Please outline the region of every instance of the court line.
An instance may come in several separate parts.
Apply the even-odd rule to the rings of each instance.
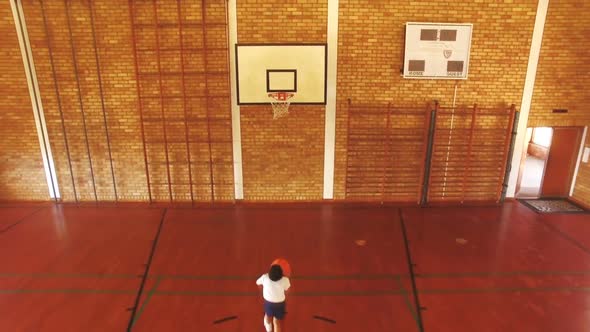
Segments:
[[[61,202],[59,203],[55,203],[54,205],[59,207],[68,208],[72,207],[77,209],[81,208],[106,209],[110,209],[114,208],[119,209],[133,209],[156,210],[160,210],[168,206],[160,206],[148,203],[135,203],[119,202],[105,203],[97,202],[99,203],[91,202],[81,202],[77,203],[71,202]],[[145,206],[134,206],[134,204],[145,204]]]
[[[391,274],[365,275],[356,274],[354,275],[341,275],[297,276],[291,276],[290,280],[381,280],[394,279],[401,275]],[[155,275],[156,277],[166,279],[175,279],[180,280],[184,279],[189,280],[256,280],[259,276],[216,275],[209,275],[211,276],[203,275],[202,276],[196,275]]]
[[[412,306],[411,302],[408,296],[408,292],[407,291],[403,285],[401,278],[396,278],[396,282],[402,291],[403,299],[415,322],[418,329],[420,328],[417,314],[416,314],[414,306]]]
[[[161,233],[167,212],[167,208],[164,208],[160,221],[158,229],[155,236],[145,269],[135,301],[127,328],[127,332],[131,332],[135,319],[135,317],[143,291],[151,266],[155,252]]]
[[[534,218],[535,221],[542,224],[564,239],[568,242],[586,253],[590,255],[590,249],[581,243],[576,239],[572,237],[568,234],[560,229],[556,226],[540,218]]]
[[[76,273],[27,273],[5,272],[0,272],[0,278],[22,277],[33,278],[94,278],[98,279],[107,278],[134,278],[143,277],[143,275],[126,274]],[[254,275],[250,276],[226,275],[162,275],[157,274],[147,276],[146,279],[151,279],[182,280],[256,280],[258,276]],[[303,276],[292,276],[291,280],[380,280],[393,279],[404,275],[390,274],[392,275],[337,275]]]
[[[539,223],[547,228],[552,231],[560,237],[584,252],[585,253],[590,255],[590,249],[571,236],[554,225],[548,221],[543,220],[544,216],[550,217],[550,214],[539,213],[538,211],[531,209],[528,205],[521,201],[517,199],[517,206],[519,206],[526,210],[528,214],[524,212],[523,217],[533,222]]]
[[[135,321],[136,323],[143,312],[149,301],[154,295],[169,296],[186,296],[205,297],[209,296],[230,297],[257,297],[261,294],[255,291],[249,292],[231,292],[209,291],[205,292],[201,291],[156,291],[157,285],[155,285],[146,298],[141,308],[138,312]],[[98,289],[0,289],[0,294],[17,294],[40,293],[78,294],[134,294],[135,290],[120,290]],[[288,296],[303,297],[338,296],[338,297],[347,296],[351,297],[374,296],[381,296],[402,295],[405,293],[400,290],[376,290],[372,291],[362,291],[318,292],[304,292],[292,293]]]
[[[136,314],[133,321],[133,325],[135,325],[140,318],[148,304],[162,280],[161,278],[157,278],[157,279],[154,285],[150,290],[147,295],[146,298],[143,303],[139,310]]]
[[[523,276],[590,276],[590,270],[582,270],[580,271],[518,271],[496,272],[480,272],[436,273],[415,273],[416,279],[446,278],[451,279],[458,278],[481,277],[500,277]],[[28,273],[6,272],[0,272],[0,278],[14,278],[18,277],[35,278],[62,278],[66,279],[77,278],[84,278],[108,279],[113,278],[130,279],[143,277],[143,275],[135,274],[113,274],[91,273]],[[366,275],[327,275],[315,276],[311,275],[303,276],[292,276],[291,280],[382,280],[400,278],[408,278],[411,274],[386,274],[372,275],[368,274]],[[146,276],[147,279],[185,280],[255,280],[258,276],[218,275],[173,275],[157,274]]]
[[[412,290],[416,308],[416,313],[419,331],[424,332],[424,326],[421,312],[422,308],[419,298],[416,284],[416,280],[413,266],[414,266],[411,255],[407,233],[403,216],[402,209],[398,209],[399,219],[403,237],[406,255],[406,260],[408,265],[408,269],[410,273],[410,277],[412,286]]]
[[[38,279],[61,278],[68,279],[77,278],[84,279],[88,278],[103,279],[110,279],[112,278],[129,279],[139,278],[143,275],[129,274],[103,274],[81,273],[80,274],[74,273],[12,273],[9,272],[5,273],[0,273],[0,278],[31,278]]]
[[[402,295],[404,291],[398,290],[371,290],[367,291],[345,291],[299,292],[294,292],[289,294],[289,297],[309,297],[332,296],[336,296],[340,297],[345,296],[355,297],[366,296],[377,296],[398,295]],[[260,296],[260,292],[255,291],[241,292],[231,292],[209,291],[155,291],[153,295],[172,296],[202,296],[245,297],[256,297]]]
[[[521,287],[505,288],[477,288],[455,289],[426,289],[418,291],[423,294],[450,294],[454,295],[463,294],[470,294],[493,293],[507,293],[530,292],[562,292],[581,293],[585,293],[590,292],[590,287],[548,287],[526,288]]]
[[[14,205],[9,205],[0,203],[0,209],[10,209],[25,208],[29,208],[48,207],[52,206],[56,203],[50,202],[44,202],[42,203],[35,203],[25,204],[27,203],[20,205],[18,204]]]
[[[416,274],[416,278],[450,278],[448,279],[457,278],[480,277],[500,277],[523,276],[581,276],[590,275],[590,271],[508,271],[506,272],[470,272],[448,273],[420,273]]]
[[[1,230],[0,231],[0,235],[3,234],[14,227],[23,222],[30,217],[31,217],[40,211],[46,208],[48,206],[44,206],[42,207],[41,207],[23,217],[14,223]]]
[[[590,287],[541,287],[531,288],[521,287],[499,288],[492,287],[488,288],[445,289],[423,289],[418,292],[422,294],[446,294],[450,295],[496,293],[533,293],[537,292],[542,293],[550,292],[581,293],[590,293]],[[42,294],[112,294],[116,295],[135,294],[135,290],[99,289],[0,289],[0,295],[5,294],[33,294],[37,293]],[[372,291],[352,291],[330,292],[307,292],[291,293],[290,296],[301,297],[327,297],[331,296],[340,297],[389,296],[402,296],[407,295],[407,291],[397,290],[374,290]],[[154,290],[152,296],[183,296],[206,297],[212,296],[227,297],[260,297],[259,292],[223,292],[211,291],[207,292],[197,291],[160,291]]]
[[[0,294],[35,294],[39,293],[44,294],[135,294],[135,290],[120,290],[98,289],[0,289]]]

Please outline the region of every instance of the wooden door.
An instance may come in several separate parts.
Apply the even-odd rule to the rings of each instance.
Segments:
[[[541,193],[541,197],[568,197],[580,146],[580,142],[583,130],[581,127],[554,127],[553,135],[542,184]]]

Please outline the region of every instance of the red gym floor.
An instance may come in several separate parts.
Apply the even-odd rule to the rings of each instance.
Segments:
[[[291,332],[352,331],[420,331],[420,320],[425,331],[549,331],[571,332],[588,331],[590,321],[590,215],[572,214],[537,214],[518,202],[510,202],[501,207],[453,208],[402,208],[378,206],[300,205],[263,206],[249,205],[212,208],[171,208],[124,205],[116,207],[40,204],[0,204],[0,331],[245,331],[263,331],[261,297],[254,281],[275,257],[287,257],[293,268],[292,289],[288,298],[288,312],[283,331]],[[421,316],[416,312],[408,255],[412,258]]]

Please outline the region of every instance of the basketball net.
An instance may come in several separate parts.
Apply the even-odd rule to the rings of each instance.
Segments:
[[[268,94],[273,110],[273,119],[277,119],[288,115],[289,111],[290,99],[296,95],[294,93],[280,92],[274,92]]]

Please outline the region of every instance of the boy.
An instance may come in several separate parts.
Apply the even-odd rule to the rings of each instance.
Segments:
[[[283,276],[282,268],[278,265],[272,265],[268,273],[261,276],[255,283],[263,288],[264,308],[265,313],[264,320],[264,325],[267,332],[271,332],[273,329],[273,322],[274,324],[274,332],[280,332],[280,321],[284,318],[286,305],[285,300],[285,293],[290,287],[290,282],[288,278]]]

